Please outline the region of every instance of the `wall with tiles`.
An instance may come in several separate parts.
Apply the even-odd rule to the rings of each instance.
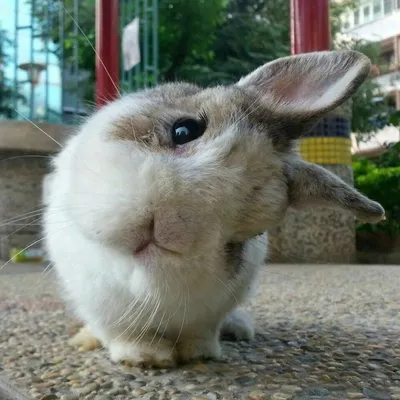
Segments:
[[[345,211],[314,207],[308,211],[300,211],[289,209],[280,226],[270,232],[270,249],[269,262],[310,263],[351,263],[356,261],[355,220],[353,215]],[[300,140],[299,149],[304,160],[321,165],[337,175],[353,186],[353,174],[352,167],[350,130],[351,102],[346,104],[338,108],[323,120],[308,134]]]

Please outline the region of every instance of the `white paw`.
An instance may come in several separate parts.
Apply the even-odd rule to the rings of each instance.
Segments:
[[[69,340],[69,344],[75,347],[78,347],[78,350],[83,352],[85,351],[89,351],[103,347],[101,341],[95,337],[91,331],[88,327],[84,326]]]
[[[221,347],[217,338],[211,338],[207,339],[199,338],[193,338],[178,344],[177,349],[179,362],[184,363],[200,359],[216,359],[220,358],[221,354]]]
[[[221,328],[221,337],[225,339],[231,340],[244,341],[251,341],[254,337],[254,326],[252,318],[248,312],[244,310],[236,309],[225,319]]]
[[[152,343],[142,339],[139,343],[120,341],[111,341],[109,345],[109,350],[111,361],[118,363],[125,363],[133,366],[137,366],[145,368],[149,368],[153,367],[158,368],[168,368],[176,365],[176,354],[171,343],[163,339],[159,341],[156,340]]]

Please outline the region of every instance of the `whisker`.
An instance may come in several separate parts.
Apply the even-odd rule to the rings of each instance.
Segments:
[[[51,156],[37,155],[20,155],[18,156],[14,156],[3,159],[0,160],[0,163],[2,163],[6,161],[9,161],[22,158],[44,158],[50,160],[53,158]]]
[[[5,240],[11,236],[19,232],[25,228],[29,226],[42,225],[40,224],[36,224],[35,222],[40,220],[40,218],[39,218],[34,221],[34,222],[26,224],[21,224],[22,226],[6,236],[4,236],[0,237],[0,241],[4,241]],[[14,223],[13,225],[15,225]]]
[[[110,327],[114,327],[123,322],[124,320],[134,308],[140,299],[139,295],[138,297],[137,295],[136,297],[127,307],[127,308],[123,314],[110,325]],[[144,278],[143,277],[141,282],[142,282]]]
[[[179,303],[176,309],[172,315],[170,314],[165,323],[165,327],[164,327],[163,331],[159,337],[159,339],[155,348],[157,350],[163,337],[165,337],[165,334],[168,328],[169,321],[175,316],[180,309],[182,302],[183,298],[182,295]],[[176,281],[179,285],[180,282],[179,278],[178,280],[177,278]],[[180,286],[177,291],[177,293],[180,293]],[[173,351],[174,350],[171,350],[171,355]]]
[[[16,112],[40,131],[43,133],[50,139],[57,144],[62,148],[64,147],[57,141],[57,140],[52,137],[36,124],[28,118],[24,116],[21,112],[16,109],[13,110]]]
[[[140,329],[140,330],[139,334],[135,336],[135,337],[132,342],[134,345],[138,342],[137,338],[139,337],[142,332],[147,330],[148,322],[149,322],[149,318],[144,318],[146,317],[152,313],[150,305],[152,301],[151,297],[149,297],[148,301],[143,306],[140,310],[142,310],[138,313],[137,313],[133,316],[134,318],[129,327],[129,330],[134,326],[133,330],[129,332],[128,336],[128,340],[130,340],[134,335],[137,330]],[[146,323],[140,328],[140,322],[146,320]]]
[[[177,345],[181,336],[184,326],[186,318],[187,306],[187,299],[186,292],[184,291],[182,296],[184,299],[184,308],[183,313],[181,326],[177,337],[175,342],[172,348],[170,354],[169,352],[168,358],[171,356]],[[182,274],[183,279],[184,278],[186,286],[187,292],[188,294],[189,290],[188,284],[184,274]]]
[[[37,211],[27,214],[29,215],[23,214],[20,216],[13,217],[13,219],[4,220],[1,224],[0,222],[0,227],[9,225],[13,225],[17,224],[17,223],[27,219],[36,217],[37,216],[42,214],[42,211]]]
[[[110,323],[110,327],[115,327],[118,325],[123,323],[124,321],[124,320],[134,308],[139,300],[139,297],[136,297],[130,304],[121,316],[111,324]]]
[[[161,318],[156,330],[151,341],[149,345],[150,348],[153,343],[155,339],[156,338],[161,326],[162,326],[162,323],[164,319],[164,317],[166,313],[166,309],[165,308]],[[156,347],[155,352],[157,349]]]
[[[133,316],[134,318],[124,331],[121,332],[117,337],[113,339],[115,341],[119,339],[121,337],[128,331],[132,328],[132,327],[139,319],[146,307],[148,302],[149,302],[151,297],[150,292],[148,292],[148,293],[145,297],[144,301],[141,304],[137,313]],[[133,332],[130,333],[129,337],[131,336],[136,329],[136,327]]]
[[[0,267],[0,271],[3,269],[13,261],[17,256],[21,254],[26,250],[30,248],[36,244],[46,239],[45,238],[44,236],[37,240],[36,240],[18,252],[14,255]],[[72,224],[68,224],[70,225],[64,226],[56,232],[59,232],[72,226]],[[64,221],[62,222],[66,222],[68,221]]]
[[[240,304],[239,303],[235,295],[226,283],[221,280],[218,276],[212,273],[212,271],[207,270],[208,273],[215,278],[227,289],[228,293],[232,296],[235,301],[236,305]]]
[[[52,270],[54,266],[54,264],[50,261],[42,273],[37,282],[33,285],[32,285],[30,289],[34,289],[42,280],[46,278],[46,277]]]
[[[134,342],[135,343],[139,343],[142,338],[147,334],[156,315],[160,306],[161,302],[158,291],[157,291],[156,295],[157,299],[157,301],[155,306],[150,316],[147,320],[142,329],[142,330]]]
[[[30,248],[36,244],[44,240],[44,237],[41,238],[35,241],[21,250],[16,254],[13,256],[6,262],[0,267],[0,271],[12,262],[17,256],[21,254],[26,250]]]

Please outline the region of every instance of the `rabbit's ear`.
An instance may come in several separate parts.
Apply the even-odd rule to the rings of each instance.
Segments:
[[[285,175],[288,183],[289,193],[289,203],[291,207],[303,209],[318,205],[345,209],[351,211],[360,221],[365,222],[375,223],[385,219],[385,212],[380,204],[366,197],[350,186],[325,168],[304,161],[298,158],[285,163]]]
[[[314,124],[327,112],[335,108],[351,97],[369,75],[371,63],[367,56],[355,51],[326,51],[309,53],[281,58],[260,67],[238,81],[237,85],[245,89],[255,92],[272,114],[268,116],[276,121],[282,128],[282,134],[288,139],[296,139]]]

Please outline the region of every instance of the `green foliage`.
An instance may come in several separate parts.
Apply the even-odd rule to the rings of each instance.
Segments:
[[[290,54],[290,0],[230,0],[226,12],[226,17],[223,22],[218,28],[216,34],[216,40],[212,50],[215,56],[208,65],[201,68],[197,65],[189,69],[183,67],[181,71],[182,77],[203,85],[224,84],[233,83],[243,76],[262,64]],[[341,14],[357,4],[357,0],[345,0],[340,3],[330,1],[330,12],[331,32],[333,36],[341,29]]]
[[[375,225],[366,224],[358,227],[359,231],[384,232],[393,237],[400,235],[400,142],[393,146],[376,161],[362,160],[357,160],[353,162],[355,181],[355,187],[367,196],[381,203],[386,211],[387,220]]]
[[[289,54],[290,50],[290,2],[286,0],[193,0],[189,1],[177,0],[159,0],[159,64],[161,81],[186,80],[206,85],[231,83],[261,64]],[[78,39],[78,66],[92,73],[90,78],[94,81],[95,60],[93,50],[89,42],[94,46],[95,40],[95,0],[82,0],[79,4],[79,26],[89,40],[76,28],[75,23],[71,17],[73,8],[73,0],[35,0],[35,14],[43,31],[50,30],[51,38],[58,47],[55,52],[59,57],[63,56],[66,66],[74,63],[74,41]],[[341,4],[331,3],[332,30],[336,32],[340,24],[339,15],[354,0],[348,0]],[[64,48],[62,52],[59,24],[59,16],[64,6],[66,10],[64,21]]]
[[[394,126],[400,127],[400,111],[396,110],[397,111],[392,112],[389,116],[388,120],[389,124],[393,125]]]
[[[389,147],[389,150],[383,154],[380,158],[378,163],[379,167],[384,168],[400,167],[400,142],[397,143]],[[399,187],[400,185],[400,180],[399,182]]]
[[[159,57],[160,81],[185,80],[204,86],[219,84],[231,84],[263,63],[290,54],[290,0],[159,0]],[[78,40],[79,45],[78,60],[79,67],[90,72],[90,77],[86,84],[86,99],[92,101],[94,96],[95,64],[94,52],[90,44],[95,44],[95,0],[80,0],[79,5],[79,24],[87,39],[76,26],[70,15],[65,12],[64,29],[64,51],[62,52],[59,24],[60,7],[64,6],[72,14],[74,0],[35,0],[35,13],[43,30],[50,29],[52,40],[59,46],[54,52],[64,59],[65,65],[72,65],[74,61],[74,41]],[[354,96],[352,105],[353,111],[352,130],[357,133],[360,141],[368,139],[378,129],[388,122],[380,117],[385,112],[385,105],[371,100],[380,95],[377,87],[370,78]],[[359,0],[345,0],[341,2],[330,1],[331,32],[333,37],[341,30],[341,16],[345,11],[358,5]],[[355,49],[367,54],[375,64],[378,58],[379,48],[376,44],[354,41],[334,41],[333,48],[339,49]]]
[[[370,75],[364,83],[352,98],[352,130],[356,135],[358,141],[367,141],[380,129],[389,123],[384,119],[384,115],[387,110],[387,105],[383,102],[374,101],[383,97],[378,85],[374,81]],[[380,47],[379,43],[366,41],[361,39],[344,39],[335,43],[335,48],[339,50],[356,50],[368,56],[373,64],[379,63]]]
[[[211,49],[215,56],[208,64],[199,68],[199,62],[192,68],[183,67],[180,72],[183,79],[191,80],[201,85],[228,84],[235,82],[242,76],[264,63],[289,54],[290,50],[290,27],[289,2],[285,0],[277,0],[273,1],[265,0],[230,0],[225,13],[225,18],[216,31],[216,39]]]
[[[225,17],[224,11],[227,5],[227,0],[192,0],[188,1],[178,0],[159,0],[159,23],[158,27],[159,37],[159,58],[160,80],[167,81],[183,79],[181,70],[194,72],[188,79],[196,75],[197,67],[208,64],[214,57],[212,46],[215,40],[215,31]],[[52,41],[56,44],[55,54],[64,59],[64,65],[73,65],[75,61],[74,43],[78,40],[78,64],[79,68],[90,72],[90,77],[86,87],[86,99],[92,101],[94,97],[95,65],[95,54],[93,48],[95,44],[95,0],[80,0],[79,7],[78,29],[74,20],[73,6],[74,0],[34,0],[36,17],[43,32],[49,30]],[[60,37],[60,26],[59,17],[64,12],[64,38]],[[28,0],[31,4],[33,0]]]
[[[341,16],[347,11],[352,9],[356,9],[360,4],[360,0],[343,0],[339,2],[337,1],[330,1],[330,12],[331,30],[331,34],[334,38],[340,31],[341,33],[342,25]]]
[[[161,80],[168,81],[182,79],[181,72],[182,66],[188,70],[197,65],[207,65],[215,56],[212,46],[216,38],[216,30],[225,16],[224,11],[227,5],[227,0],[193,0],[189,1],[175,0],[159,0],[159,48],[160,70]]]

